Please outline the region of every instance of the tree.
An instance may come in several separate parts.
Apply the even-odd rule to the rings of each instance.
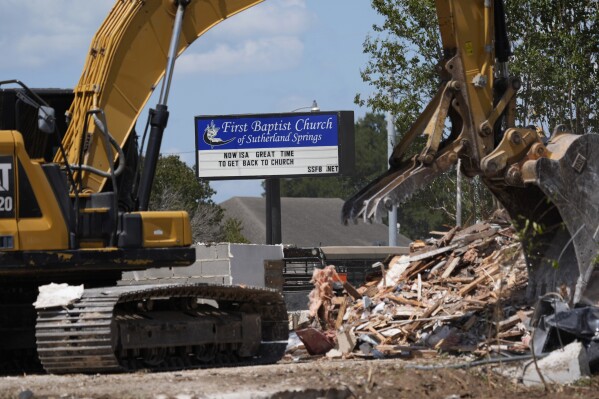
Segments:
[[[208,181],[196,178],[194,170],[181,160],[178,155],[174,155],[162,156],[161,154],[156,167],[156,172],[150,200],[150,207],[156,209],[166,209],[152,207],[152,201],[163,200],[167,198],[173,200],[172,196],[177,194],[178,206],[186,210],[192,215],[198,203],[202,202],[213,204],[210,198],[216,193],[210,186]]]
[[[372,5],[377,12],[385,17],[383,25],[373,25],[373,32],[383,37],[368,35],[364,43],[364,52],[372,56],[361,73],[362,79],[377,90],[365,100],[360,94],[356,95],[355,102],[362,106],[366,105],[375,112],[383,112],[390,111],[395,116],[397,132],[406,132],[437,90],[439,80],[435,67],[442,55],[442,48],[435,13],[434,0],[373,0]]]
[[[595,0],[576,1],[570,0],[506,1],[507,26],[514,54],[510,63],[511,74],[521,77],[523,88],[518,92],[520,125],[539,123],[548,131],[560,123],[566,123],[575,133],[599,133],[599,119],[596,111],[599,105],[599,94],[596,88],[599,75],[599,3]],[[369,106],[374,112],[389,111],[398,116],[398,131],[405,132],[431,97],[439,84],[435,67],[442,54],[442,49],[434,0],[372,0],[373,8],[385,18],[383,25],[373,25],[374,36],[368,36],[364,43],[364,51],[372,56],[361,74],[363,79],[377,90],[365,100],[359,93],[356,97],[356,103]]]
[[[242,223],[239,219],[231,218],[226,218],[223,225],[223,241],[227,242],[236,243],[250,243],[250,241],[245,238],[242,233],[243,227]]]
[[[539,124],[547,131],[559,124],[564,124],[577,134],[590,133],[599,133],[599,119],[597,113],[599,106],[599,96],[596,85],[599,81],[599,2],[595,0],[578,1],[568,0],[530,0],[525,2],[519,1],[507,1],[506,8],[511,39],[514,45],[514,56],[510,66],[513,73],[522,79],[523,85],[520,95],[519,112],[522,117],[522,125]]]
[[[176,155],[160,156],[158,161],[150,201],[150,209],[157,210],[184,210],[189,213],[194,242],[216,242],[220,241],[237,242],[248,242],[241,233],[242,227],[240,221],[230,219],[224,220],[224,213],[222,208],[215,204],[210,198],[215,192],[210,186],[208,181],[202,180],[197,178],[193,169],[186,164]]]

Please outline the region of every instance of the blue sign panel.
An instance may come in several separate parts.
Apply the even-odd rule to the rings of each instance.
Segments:
[[[353,112],[347,111],[321,112],[278,114],[219,116],[203,116],[195,118],[197,160],[196,165],[198,177],[209,178],[229,178],[314,175],[338,175],[340,163],[340,144],[348,140],[353,140]],[[343,137],[342,131],[345,131],[347,137]]]
[[[252,117],[196,118],[196,128],[198,151],[217,150],[226,150],[233,149],[237,150],[263,148],[276,148],[328,146],[338,146],[338,117],[337,113],[329,114],[318,113],[288,116],[265,117],[261,116]]]

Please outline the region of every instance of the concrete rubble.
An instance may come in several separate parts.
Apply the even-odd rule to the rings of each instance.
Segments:
[[[68,306],[80,299],[83,294],[84,289],[84,285],[72,286],[65,283],[60,284],[52,283],[51,284],[45,285],[39,287],[39,294],[36,301],[33,304],[36,309],[40,309],[63,306]]]
[[[590,376],[589,361],[585,347],[580,342],[576,341],[567,345],[561,350],[553,350],[549,355],[537,361],[539,372],[533,364],[528,364],[523,370],[522,380],[525,386],[541,385],[543,382],[539,373],[540,372],[546,382],[551,383],[565,384],[572,383],[584,376]]]

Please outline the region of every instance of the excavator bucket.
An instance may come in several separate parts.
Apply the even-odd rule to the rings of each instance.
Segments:
[[[512,217],[513,222],[521,237],[528,266],[529,280],[527,296],[531,302],[550,291],[558,293],[571,303],[599,304],[599,244],[599,163],[593,155],[599,153],[599,134],[576,135],[567,133],[556,133],[546,145],[547,156],[522,162],[523,184],[518,185],[498,184],[497,180],[483,177],[483,181]],[[450,145],[429,165],[425,165],[414,158],[398,167],[393,167],[372,182],[345,203],[342,216],[345,222],[361,218],[367,221],[380,220],[380,214],[391,205],[405,202],[413,193],[427,184],[454,163],[454,146]]]
[[[596,268],[599,262],[599,163],[596,158],[599,151],[599,134],[578,135],[556,133],[547,144],[549,156],[525,162],[522,168],[525,187],[498,187],[491,184],[487,185],[507,209],[522,237],[523,246],[529,268],[528,297],[533,299],[548,292],[557,292],[572,303],[599,304],[599,280]]]

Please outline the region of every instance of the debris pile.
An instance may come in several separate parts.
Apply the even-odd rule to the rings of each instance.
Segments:
[[[432,232],[440,238],[412,243],[409,255],[397,256],[372,266],[380,271],[380,278],[356,289],[344,281],[344,295],[334,296],[332,290],[324,287],[336,280],[333,266],[315,272],[313,280],[316,286],[310,297],[311,304],[310,311],[315,320],[311,328],[322,329],[328,340],[332,336],[336,337],[336,348],[327,351],[328,357],[383,357],[390,356],[423,357],[436,356],[440,353],[468,353],[481,356],[494,352],[510,355],[528,352],[529,333],[526,326],[532,311],[526,305],[517,303],[518,292],[523,292],[527,283],[526,267],[520,244],[512,227],[506,223],[482,222],[464,229],[454,228],[444,233]],[[297,330],[298,337],[317,336],[304,330]],[[315,343],[303,341],[307,347],[316,347]],[[297,356],[292,348],[289,355]]]

